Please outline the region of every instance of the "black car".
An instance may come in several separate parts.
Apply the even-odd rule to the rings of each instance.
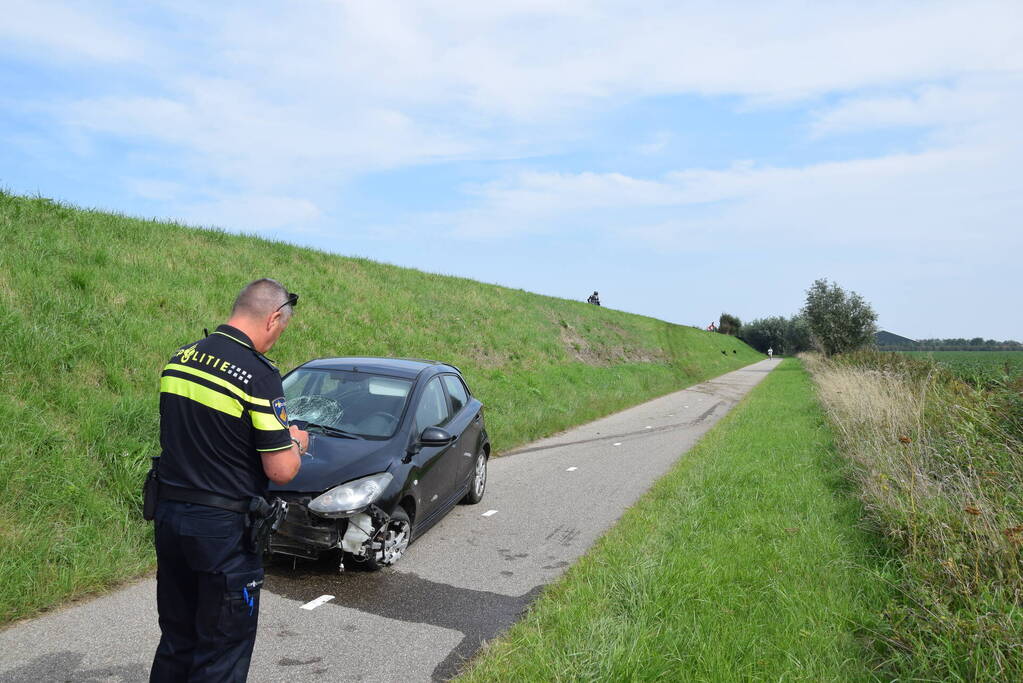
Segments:
[[[310,361],[288,373],[283,380],[289,422],[310,431],[310,445],[295,479],[283,486],[271,485],[271,493],[289,503],[287,515],[271,539],[271,553],[315,559],[327,550],[340,549],[346,557],[373,569],[396,563],[412,540],[423,534],[458,502],[477,504],[485,492],[490,445],[483,420],[482,403],[471,394],[457,367],[433,361],[379,358],[335,358]]]

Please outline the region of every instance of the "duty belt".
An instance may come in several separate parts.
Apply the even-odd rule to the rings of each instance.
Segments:
[[[159,486],[159,499],[164,500],[170,500],[197,504],[219,508],[241,513],[249,513],[253,503],[249,500],[239,500],[204,491],[172,485],[160,481]]]

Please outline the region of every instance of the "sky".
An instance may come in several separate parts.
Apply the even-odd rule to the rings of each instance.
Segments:
[[[1020,269],[1023,233],[1023,2],[660,2],[303,0],[288,2],[0,2],[0,188],[90,207],[254,234],[333,252],[580,300],[598,289],[603,305],[702,328],[726,311],[744,320],[797,313],[813,280],[824,277],[862,295],[879,314],[879,327],[911,338],[976,337],[1023,340]]]

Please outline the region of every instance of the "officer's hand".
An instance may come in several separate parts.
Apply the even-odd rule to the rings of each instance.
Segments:
[[[300,429],[294,425],[290,425],[290,431],[291,437],[297,439],[301,445],[301,449],[303,453],[308,450],[309,435],[308,432]]]

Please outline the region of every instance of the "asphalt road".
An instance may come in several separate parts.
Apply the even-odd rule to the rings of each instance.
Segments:
[[[724,414],[780,361],[766,360],[683,391],[654,400],[522,448],[490,463],[488,490],[480,505],[457,507],[410,548],[396,568],[374,573],[351,571],[339,575],[335,564],[279,561],[268,566],[257,639],[249,681],[425,681],[449,679],[480,646],[512,625],[531,601],[581,555]],[[144,681],[159,637],[155,601],[155,579],[147,578],[113,593],[21,623],[0,632],[0,681]],[[310,610],[300,607],[325,595],[335,597]]]

